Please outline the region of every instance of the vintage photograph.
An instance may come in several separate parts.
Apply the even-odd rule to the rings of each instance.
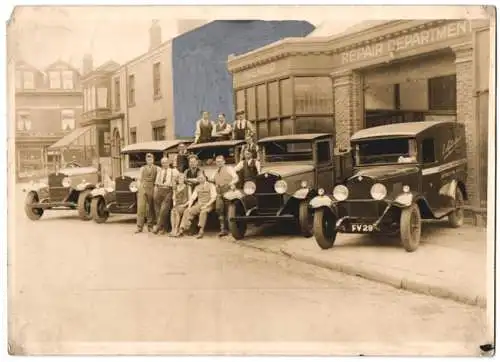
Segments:
[[[495,193],[496,15],[494,6],[68,6],[15,6],[7,23],[8,231],[8,351],[10,355],[189,355],[494,356],[494,327]]]

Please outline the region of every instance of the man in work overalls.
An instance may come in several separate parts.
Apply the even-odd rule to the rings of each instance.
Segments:
[[[195,137],[194,143],[204,143],[212,141],[213,137],[212,136],[214,126],[212,122],[209,118],[210,116],[209,112],[203,111],[202,114],[202,118],[196,122]]]
[[[154,194],[155,188],[155,183],[159,168],[154,163],[154,158],[153,154],[149,153],[146,156],[146,164],[140,168],[138,183],[137,200],[137,226],[136,233],[142,232],[147,217],[148,231],[152,231],[154,226],[155,214]]]

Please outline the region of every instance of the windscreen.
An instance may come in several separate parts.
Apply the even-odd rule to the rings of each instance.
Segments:
[[[307,141],[306,142],[302,141],[293,142],[287,141],[281,142],[270,142],[263,144],[266,162],[284,162],[305,161],[313,159],[313,150],[312,143]]]
[[[194,150],[193,153],[198,157],[200,166],[206,166],[215,165],[215,158],[220,155],[224,156],[225,160],[226,160],[226,164],[236,164],[236,147],[230,147],[224,146],[226,147],[217,147],[203,148],[198,150]]]
[[[128,155],[129,163],[128,168],[130,169],[139,168],[147,164],[146,163],[145,157],[147,153],[152,153],[154,156],[154,164],[158,166],[161,166],[161,159],[163,156],[163,152],[139,152],[135,153],[129,153]]]
[[[411,163],[416,162],[417,158],[416,143],[414,139],[400,138],[394,139],[383,139],[366,141],[360,142],[355,145],[355,159],[356,165],[388,164],[401,163]]]

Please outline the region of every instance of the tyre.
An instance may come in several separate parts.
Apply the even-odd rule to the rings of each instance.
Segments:
[[[227,220],[228,218],[228,227],[231,234],[236,240],[240,240],[244,238],[246,231],[247,227],[247,223],[244,221],[236,221],[231,219],[237,216],[244,216],[244,210],[241,204],[233,202],[228,205]]]
[[[419,208],[417,204],[412,204],[411,206],[401,211],[400,224],[400,231],[401,241],[403,246],[407,252],[411,252],[415,251],[418,247],[420,243],[421,233],[421,217]]]
[[[38,195],[34,192],[33,191],[28,193],[26,197],[25,204],[25,212],[27,216],[30,220],[36,221],[40,219],[43,215],[44,214],[44,210],[40,208],[34,208],[29,205],[31,205],[39,202]]]
[[[318,245],[321,249],[328,249],[332,248],[336,239],[337,233],[335,229],[335,218],[332,212],[328,209],[323,207],[318,209],[314,212],[313,223],[313,234],[316,241]]]
[[[91,200],[92,202],[91,190],[85,190],[81,192],[80,193],[78,197],[78,214],[81,220],[85,220],[86,221],[91,220],[92,216],[91,215]]]
[[[454,228],[458,228],[462,226],[464,222],[464,198],[463,193],[459,187],[457,185],[455,193],[455,199],[456,203],[455,206],[456,208],[452,213],[448,215],[448,219],[450,226]]]
[[[299,205],[299,225],[302,236],[307,237],[311,237],[313,234],[313,226],[314,228],[313,221],[314,217],[313,212],[309,207],[307,200],[302,200]]]
[[[105,209],[105,201],[103,197],[96,197],[92,199],[91,204],[91,214],[92,218],[95,222],[99,224],[104,223],[106,222],[109,216],[109,212]]]

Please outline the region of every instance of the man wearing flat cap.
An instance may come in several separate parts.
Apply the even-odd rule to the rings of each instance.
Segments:
[[[243,110],[239,110],[236,114],[236,119],[233,126],[233,140],[245,140],[248,135],[253,136],[254,132],[253,128],[249,121],[245,119],[245,113]]]
[[[137,202],[137,226],[136,233],[142,232],[147,218],[148,231],[153,231],[155,216],[155,209],[154,198],[155,182],[160,169],[154,163],[154,157],[152,153],[146,153],[146,165],[142,166],[140,169],[138,181]]]

